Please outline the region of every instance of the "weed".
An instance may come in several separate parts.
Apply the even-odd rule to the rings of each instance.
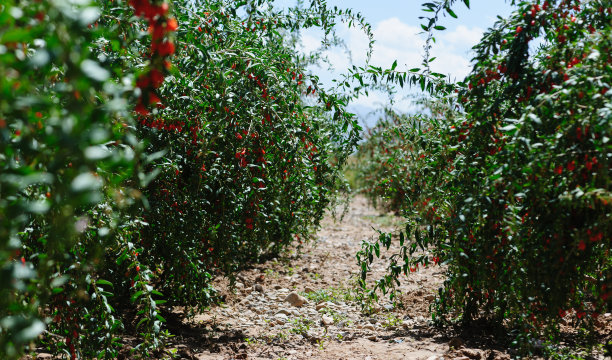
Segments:
[[[402,320],[396,316],[392,314],[388,314],[386,317],[386,319],[382,324],[383,327],[386,328],[396,327],[401,325],[402,324]]]
[[[289,334],[284,330],[281,330],[276,336],[278,339],[283,340],[287,340],[289,338]]]
[[[288,330],[292,333],[300,335],[305,335],[313,324],[314,324],[313,321],[307,318],[303,317],[299,317],[289,320],[292,325],[292,327]]]
[[[266,278],[271,278],[275,279],[280,277],[278,273],[272,269],[266,269],[264,272]]]
[[[341,313],[329,308],[324,308],[320,310],[321,313],[326,314],[332,317],[334,324],[338,324],[343,321],[347,319],[347,315],[343,313]]]
[[[354,300],[355,298],[349,289],[341,287],[331,287],[326,289],[321,289],[313,292],[307,293],[302,294],[309,300],[316,303],[327,301],[337,304],[341,302],[349,302]]]

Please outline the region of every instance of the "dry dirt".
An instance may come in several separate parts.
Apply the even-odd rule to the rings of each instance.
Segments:
[[[510,359],[505,349],[496,347],[494,339],[485,333],[473,336],[443,331],[432,326],[430,320],[429,305],[443,279],[443,273],[440,267],[423,268],[404,279],[401,284],[403,309],[393,308],[385,297],[377,305],[373,314],[365,315],[355,298],[354,283],[359,270],[355,256],[363,240],[372,240],[377,233],[373,228],[389,230],[400,224],[400,220],[390,215],[383,215],[368,205],[363,197],[355,197],[350,203],[348,211],[341,221],[334,221],[331,215],[325,218],[315,240],[302,248],[299,255],[283,259],[275,259],[241,272],[234,290],[225,283],[216,284],[225,295],[225,303],[187,322],[169,324],[172,333],[177,334],[169,348],[179,358],[204,360],[221,359],[284,359],[288,360],[309,359],[361,359],[365,360],[386,359]],[[300,296],[293,305],[285,300],[292,291]],[[374,277],[382,273],[383,265],[373,265]],[[305,299],[304,305],[295,306]]]
[[[281,360],[321,359],[326,360],[392,360],[396,359],[451,360],[468,360],[472,359],[493,360],[510,359],[511,351],[486,328],[476,326],[470,329],[462,329],[460,333],[453,329],[440,329],[432,325],[429,306],[443,280],[443,270],[439,265],[423,268],[402,278],[400,302],[404,307],[393,307],[386,297],[382,297],[368,316],[363,312],[355,292],[355,279],[359,272],[355,256],[364,241],[371,241],[377,234],[374,228],[389,232],[401,225],[401,219],[371,208],[363,197],[357,196],[350,201],[346,215],[339,222],[327,215],[314,240],[284,257],[253,265],[237,275],[238,282],[231,288],[227,280],[219,279],[215,285],[226,301],[202,314],[187,318],[180,308],[164,314],[172,337],[165,352],[154,357],[160,359],[220,360],[232,359]],[[604,341],[608,341],[612,333],[612,314],[604,314],[601,327]],[[384,273],[385,254],[381,254],[382,261],[373,263],[371,278],[375,279]],[[130,359],[134,356],[127,345],[120,354],[119,359]],[[50,354],[38,353],[35,359],[53,359]],[[598,354],[584,359],[603,360],[605,356]],[[137,340],[124,337],[126,344]],[[569,327],[570,338],[575,330]]]

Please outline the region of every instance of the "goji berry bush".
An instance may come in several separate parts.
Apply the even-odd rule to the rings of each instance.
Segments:
[[[593,345],[611,340],[596,332],[596,324],[601,315],[612,308],[612,275],[610,247],[612,238],[610,157],[612,128],[610,33],[610,6],[604,1],[540,1],[519,3],[510,17],[500,20],[486,32],[477,47],[471,74],[456,86],[456,92],[434,99],[434,106],[419,117],[389,114],[390,120],[375,127],[359,154],[368,171],[362,181],[367,192],[387,203],[406,217],[407,226],[399,235],[401,250],[392,259],[387,276],[377,281],[369,293],[374,298],[378,290],[393,291],[396,279],[426,265],[445,265],[447,279],[432,307],[433,319],[440,322],[471,324],[479,320],[500,327],[511,334],[517,347],[526,353],[537,348],[534,339],[559,339],[561,321],[570,321],[583,330],[585,343]],[[388,248],[395,237],[391,234],[382,234],[377,241],[365,244],[359,255],[364,289],[369,267],[382,248]]]
[[[202,290],[209,281],[211,268],[231,272],[247,261],[275,254],[296,240],[307,236],[311,227],[317,224],[340,181],[339,170],[356,142],[358,134],[352,125],[352,134],[341,129],[352,121],[349,115],[330,98],[296,60],[296,53],[284,44],[284,38],[277,29],[289,20],[281,13],[258,13],[244,20],[220,6],[196,14],[177,8],[180,23],[185,25],[178,30],[176,60],[170,75],[177,81],[169,82],[160,89],[160,98],[167,99],[153,114],[140,116],[138,129],[141,137],[149,140],[149,153],[165,152],[156,165],[161,174],[144,190],[151,207],[144,214],[144,220],[150,224],[141,235],[149,267],[163,272],[164,295],[205,306],[208,294]]]
[[[197,4],[156,0],[102,0],[90,3],[36,2],[16,0],[0,4],[0,270],[0,358],[17,359],[32,345],[69,358],[116,358],[125,344],[122,334],[139,335],[129,346],[143,357],[161,350],[168,333],[164,328],[164,306],[178,305],[201,311],[217,296],[211,285],[214,276],[229,276],[246,263],[279,253],[290,245],[306,240],[321,218],[327,205],[344,186],[340,169],[358,141],[359,127],[345,108],[350,92],[325,91],[305,67],[318,59],[297,53],[293,41],[301,28],[318,27],[332,38],[336,19],[350,20],[368,33],[369,25],[354,13],[327,8],[324,2],[287,10],[276,10],[267,2],[202,1]]]

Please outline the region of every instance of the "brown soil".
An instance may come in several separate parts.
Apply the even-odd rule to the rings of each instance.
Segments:
[[[402,294],[400,298],[401,308],[395,307],[384,296],[372,307],[374,311],[367,315],[363,312],[355,291],[355,278],[360,274],[355,256],[364,241],[371,241],[377,234],[374,228],[390,232],[401,225],[401,219],[373,209],[363,197],[355,197],[349,202],[348,211],[341,221],[334,221],[330,215],[325,218],[319,231],[312,242],[282,258],[255,265],[237,275],[238,281],[232,288],[226,279],[217,280],[216,287],[226,299],[224,304],[212,307],[209,311],[187,318],[180,308],[164,314],[170,332],[175,335],[169,341],[167,349],[155,358],[200,360],[253,359],[293,360],[312,359],[335,360],[391,360],[395,359],[460,360],[480,359],[485,360],[510,359],[512,352],[504,344],[506,339],[495,338],[491,330],[481,326],[461,330],[436,328],[431,324],[429,306],[443,280],[443,268],[436,266],[422,268],[402,279],[400,287]],[[612,336],[612,314],[604,314],[601,326],[604,342]],[[381,261],[373,263],[370,279],[376,279],[384,273],[386,255],[381,253]],[[135,338],[122,337],[126,346],[120,355],[120,360],[134,357],[127,344],[136,342]],[[298,307],[284,301],[291,292],[297,293],[305,303]],[[576,329],[568,323],[567,332],[570,342]],[[53,359],[50,354],[38,353],[36,359]],[[604,355],[596,354],[585,359],[604,360]]]
[[[364,198],[356,197],[350,202],[347,214],[338,223],[329,215],[322,223],[322,227],[313,241],[289,258],[272,260],[240,273],[235,289],[230,289],[227,282],[218,282],[217,287],[224,293],[226,302],[201,315],[196,315],[191,321],[173,324],[169,319],[172,334],[177,334],[169,347],[179,358],[205,360],[212,359],[335,359],[348,359],[510,359],[506,349],[499,347],[491,336],[480,330],[467,334],[458,334],[432,327],[429,306],[443,280],[443,271],[439,266],[421,269],[403,280],[401,285],[403,309],[393,307],[384,296],[374,307],[374,313],[365,316],[355,298],[355,279],[359,270],[355,256],[363,240],[372,240],[377,234],[374,228],[388,231],[401,224],[401,219],[382,214],[368,205]],[[284,301],[290,292],[296,292],[308,300],[299,308]],[[384,261],[374,265],[372,279],[384,272]]]

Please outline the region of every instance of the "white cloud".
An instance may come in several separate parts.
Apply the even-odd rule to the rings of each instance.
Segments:
[[[454,53],[448,52],[446,48],[441,47],[440,49],[432,49],[431,56],[436,58],[430,65],[432,71],[444,74],[450,76],[451,80],[459,81],[465,78],[471,70],[470,62],[467,56]]]
[[[421,66],[425,36],[420,28],[404,23],[396,17],[392,17],[379,22],[373,28],[375,42],[373,55],[370,64],[384,68],[390,67],[395,59],[398,63],[397,70],[405,70]],[[471,47],[478,43],[483,33],[482,28],[459,25],[455,29],[438,32],[431,51],[431,56],[437,58],[431,65],[432,70],[448,75],[455,80],[462,80],[471,70],[470,58],[472,57]],[[365,65],[368,42],[366,35],[359,29],[353,28],[348,28],[345,24],[341,24],[338,29],[338,35],[345,40],[347,46],[351,52],[353,64],[359,66]],[[336,70],[336,74],[326,73],[320,69],[313,70],[318,74],[326,87],[333,86],[331,80],[350,65],[350,58],[342,47],[328,49],[325,53]],[[387,104],[388,100],[385,94],[371,92],[369,96],[362,96],[353,103],[361,107],[376,108],[383,104]],[[302,51],[312,51],[318,49],[320,45],[320,38],[314,33],[305,33],[302,38]],[[400,110],[407,110],[411,108],[410,102],[405,100],[398,100],[395,106]],[[399,93],[399,98],[407,91]]]
[[[312,34],[308,33],[307,33],[302,36],[299,50],[305,53],[309,53],[314,51],[318,49],[321,45],[321,43],[320,38],[317,37]]]
[[[452,31],[442,31],[441,35],[438,36],[438,39],[449,45],[458,49],[469,49],[474,45],[479,42],[482,37],[484,30],[478,27],[469,28],[463,25],[459,25],[457,28]]]

